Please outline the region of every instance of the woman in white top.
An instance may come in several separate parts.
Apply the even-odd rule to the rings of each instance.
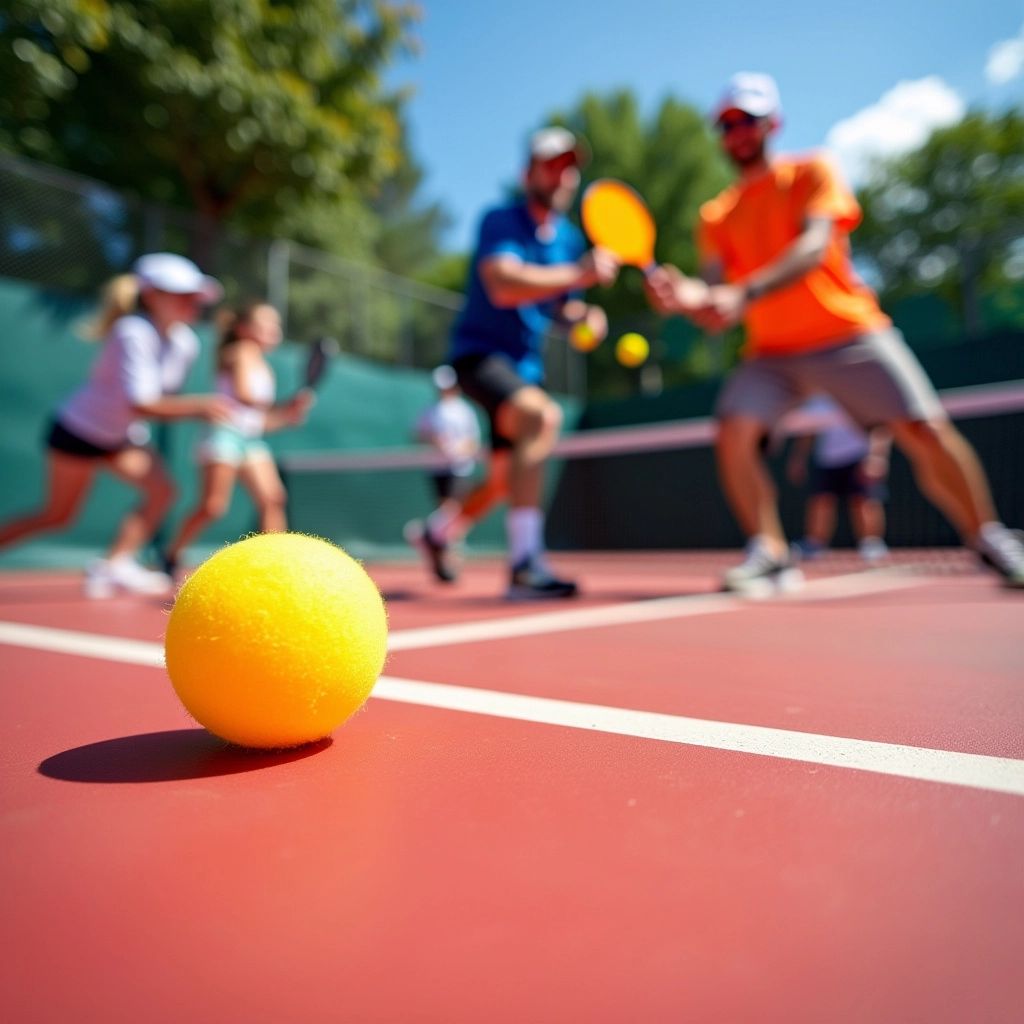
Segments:
[[[166,574],[145,569],[136,559],[137,553],[152,537],[175,497],[174,485],[158,453],[150,445],[146,419],[171,420],[194,417],[216,422],[227,415],[227,401],[216,395],[177,395],[199,351],[199,341],[189,325],[197,321],[203,304],[217,301],[223,292],[217,281],[203,274],[191,261],[167,252],[140,257],[131,273],[116,278],[105,288],[102,308],[89,333],[104,343],[87,382],[62,403],[54,414],[47,439],[49,472],[48,498],[41,509],[0,526],[0,547],[70,523],[78,513],[98,470],[108,470],[140,491],[141,503],[123,519],[106,557],[89,564],[86,573],[86,594],[102,598],[120,591],[163,593],[171,583]]]
[[[236,480],[240,479],[256,505],[261,532],[276,532],[286,530],[286,493],[269,448],[262,439],[264,433],[303,423],[314,398],[312,392],[305,388],[287,402],[275,405],[276,378],[266,357],[282,340],[281,320],[276,308],[265,302],[256,302],[223,315],[217,359],[217,390],[231,406],[230,420],[214,425],[199,447],[199,459],[202,466],[202,492],[196,507],[188,516],[164,556],[164,569],[172,575],[186,546],[212,522],[222,517],[228,508]]]

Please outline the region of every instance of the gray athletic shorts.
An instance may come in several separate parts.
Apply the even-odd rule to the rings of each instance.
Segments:
[[[932,384],[898,330],[890,328],[857,336],[841,344],[804,354],[754,357],[743,363],[727,379],[717,401],[715,414],[718,419],[737,416],[754,418],[770,428],[812,394],[824,392],[834,398],[860,426],[868,429],[894,422],[942,419],[946,415]]]

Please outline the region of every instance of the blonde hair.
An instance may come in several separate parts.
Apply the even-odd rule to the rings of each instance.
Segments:
[[[103,288],[101,292],[100,308],[92,318],[79,325],[78,332],[85,340],[93,341],[103,340],[118,319],[135,311],[139,307],[140,285],[137,276],[131,273],[125,273],[112,278]]]

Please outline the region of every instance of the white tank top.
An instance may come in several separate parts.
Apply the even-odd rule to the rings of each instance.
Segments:
[[[265,428],[266,408],[273,404],[276,390],[274,374],[268,366],[264,364],[249,368],[247,386],[248,394],[263,407],[256,407],[239,401],[234,387],[233,373],[225,371],[218,373],[216,380],[216,392],[231,399],[231,419],[230,426],[246,437],[255,438],[262,436]]]

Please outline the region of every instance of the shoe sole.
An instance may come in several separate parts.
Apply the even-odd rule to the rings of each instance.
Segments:
[[[509,601],[544,601],[574,598],[579,595],[578,589],[545,592],[526,587],[510,586],[506,592],[505,598]]]

